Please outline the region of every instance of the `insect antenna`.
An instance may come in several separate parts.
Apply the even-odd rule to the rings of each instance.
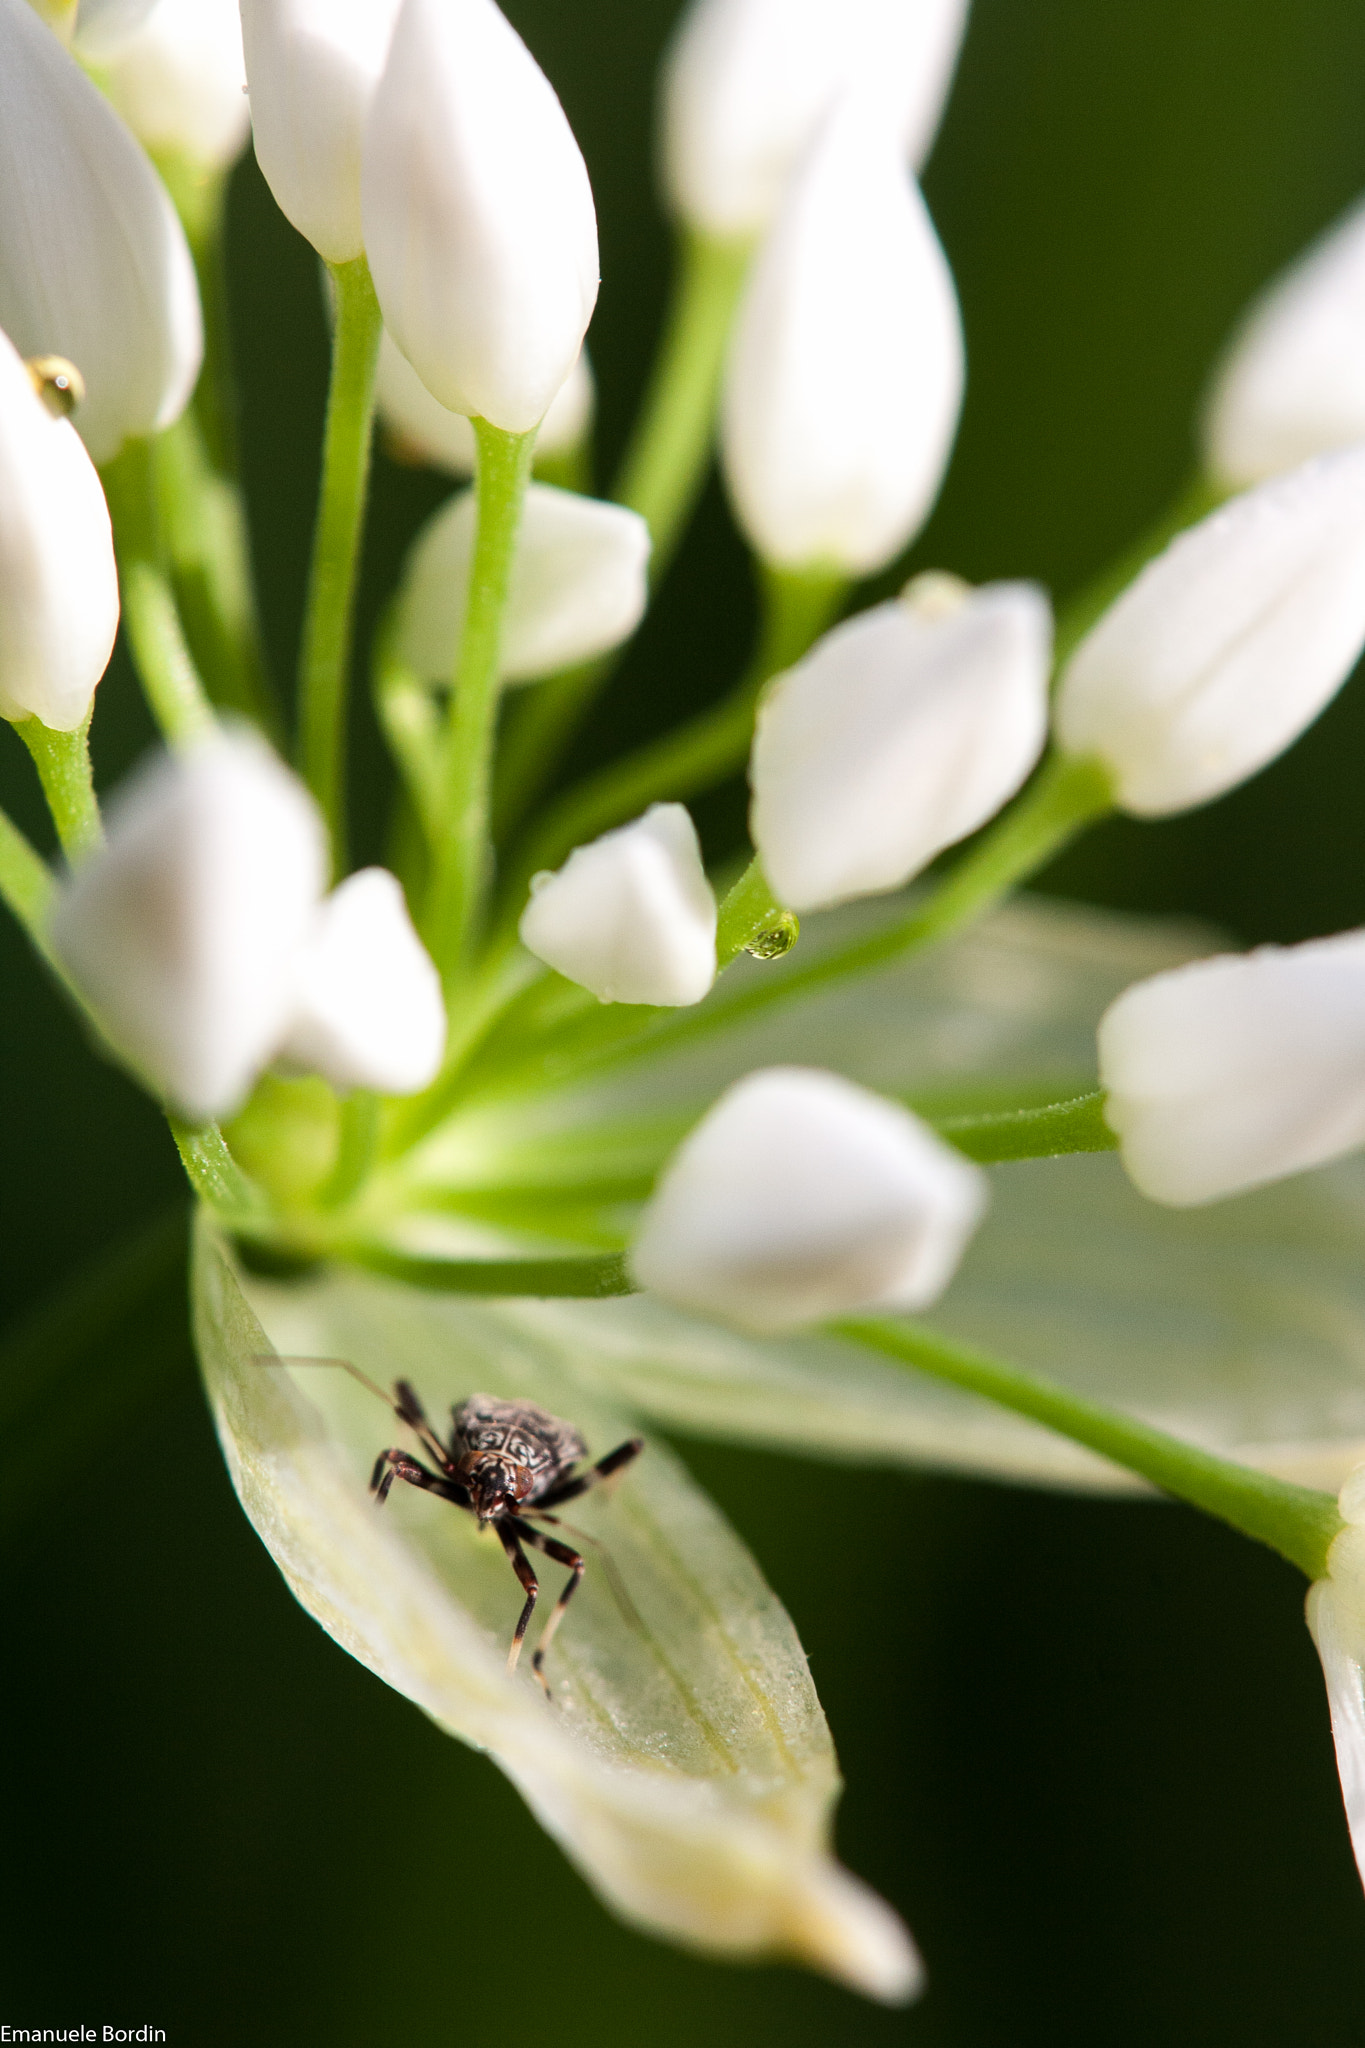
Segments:
[[[433,1432],[416,1396],[404,1381],[398,1382],[393,1392],[387,1392],[352,1362],[344,1358],[270,1353],[253,1355],[252,1363],[268,1367],[327,1367],[343,1370],[373,1395],[417,1436],[426,1451],[447,1471],[452,1470],[449,1454]]]
[[[647,1633],[644,1622],[627,1588],[623,1577],[608,1547],[601,1539],[554,1513],[523,1508],[518,1511],[522,1521],[541,1521],[563,1529],[578,1542],[588,1546],[599,1556],[606,1582],[626,1624],[637,1633],[643,1635]]]

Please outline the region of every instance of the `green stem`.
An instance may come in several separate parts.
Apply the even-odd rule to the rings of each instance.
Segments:
[[[443,836],[437,852],[427,928],[434,956],[448,984],[463,971],[490,866],[489,832],[492,760],[499,692],[502,627],[526,489],[530,478],[535,432],[514,435],[477,419],[473,422],[478,448],[478,521],[466,612],[457,661],[446,750]]]
[[[376,1159],[381,1119],[381,1106],[377,1094],[358,1088],[346,1098],[341,1107],[336,1159],[330,1175],[317,1196],[318,1207],[328,1211],[343,1208],[364,1184]]]
[[[1314,1579],[1324,1576],[1328,1547],[1343,1525],[1333,1495],[1282,1481],[1233,1463],[1073,1393],[1062,1386],[953,1343],[927,1330],[896,1322],[854,1318],[831,1326],[834,1333],[1044,1425],[1273,1549]]]
[[[800,659],[840,607],[848,585],[841,574],[769,571],[764,574],[762,631],[756,655],[740,684],[717,705],[587,779],[551,806],[511,865],[502,914],[507,922],[519,917],[531,874],[558,865],[574,847],[639,814],[653,801],[683,799],[715,786],[743,765],[751,743],[756,712],[763,690],[774,676]]]
[[[717,404],[726,346],[751,254],[751,243],[687,235],[682,242],[673,293],[657,358],[612,496],[645,517],[652,536],[651,583],[656,588],[665,576],[701,490],[711,460]],[[614,669],[615,657],[606,657],[550,680],[521,695],[512,712],[505,746],[500,749],[495,800],[495,830],[500,841],[519,825],[560,754]]]
[[[1045,1106],[929,1118],[936,1130],[969,1157],[983,1164],[1117,1150],[1119,1139],[1104,1118],[1105,1092],[1097,1089],[1070,1099]]]
[[[55,892],[55,882],[50,870],[19,828],[0,809],[0,895],[40,956],[53,965],[47,935],[47,923]]]
[[[383,322],[364,255],[351,261],[327,266],[335,291],[335,327],[318,512],[315,529],[299,679],[299,766],[329,824],[336,867],[344,868],[345,734],[355,592],[369,481],[375,377]]]
[[[185,640],[170,578],[157,483],[155,450],[151,441],[131,441],[101,473],[111,513],[119,565],[123,627],[150,707],[163,736],[175,746],[192,746],[216,729],[213,709]]]
[[[103,845],[103,831],[87,742],[93,706],[80,727],[70,732],[54,731],[35,717],[18,722],[15,728],[24,741],[34,761],[64,854],[73,866]]]
[[[268,1217],[268,1207],[262,1192],[240,1168],[217,1124],[190,1125],[172,1115],[167,1120],[190,1183],[199,1199],[232,1228],[248,1228],[262,1224]]]
[[[493,1297],[524,1297],[594,1299],[626,1295],[637,1291],[620,1253],[559,1259],[466,1260],[430,1259],[396,1252],[374,1244],[358,1243],[345,1246],[345,1256],[368,1269],[426,1290],[463,1293]]]
[[[719,912],[716,947],[718,972],[744,952],[768,961],[785,955],[796,943],[800,933],[797,919],[775,896],[757,855],[723,900]]]
[[[197,414],[189,409],[156,442],[157,477],[175,595],[189,649],[213,702],[252,721],[278,744],[282,736],[282,722],[267,679],[256,606],[244,507],[236,482],[211,465]]]
[[[657,584],[664,573],[702,487],[711,456],[719,388],[729,334],[752,252],[751,241],[721,240],[687,232],[681,246],[678,271],[659,354],[612,496],[646,518],[653,541],[653,577]]]

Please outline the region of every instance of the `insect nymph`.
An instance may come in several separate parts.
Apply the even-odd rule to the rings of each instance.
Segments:
[[[398,1380],[389,1405],[417,1438],[436,1470],[401,1448],[385,1448],[376,1459],[370,1486],[380,1506],[397,1478],[474,1513],[481,1527],[494,1527],[526,1596],[509,1651],[508,1668],[514,1671],[539,1593],[539,1582],[522,1546],[528,1545],[568,1568],[571,1574],[546,1624],[532,1659],[533,1669],[548,1693],[543,1667],[544,1656],[587,1566],[579,1552],[532,1525],[533,1520],[559,1526],[553,1510],[579,1497],[626,1467],[644,1448],[642,1438],[629,1439],[585,1469],[576,1471],[588,1450],[577,1429],[533,1403],[475,1394],[452,1408],[449,1442],[443,1444],[410,1382]]]

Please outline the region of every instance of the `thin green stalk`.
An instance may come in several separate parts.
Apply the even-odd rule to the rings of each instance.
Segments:
[[[978,1163],[993,1163],[1116,1150],[1120,1140],[1104,1119],[1105,1091],[1096,1089],[1066,1100],[1042,1106],[925,1118],[953,1145]]]
[[[466,612],[456,666],[446,750],[443,836],[437,852],[427,928],[433,955],[448,985],[464,970],[492,858],[489,835],[492,763],[499,693],[502,626],[526,489],[531,471],[535,433],[513,434],[476,419],[473,424],[478,446],[478,521]]]
[[[396,1252],[382,1246],[362,1242],[345,1245],[345,1256],[363,1267],[423,1289],[495,1297],[523,1297],[593,1299],[626,1295],[637,1291],[620,1253],[559,1259],[461,1260],[428,1258]]]
[[[179,420],[156,438],[156,454],[170,566],[190,648],[215,703],[251,719],[278,744],[284,732],[268,678],[258,616],[238,455],[237,410],[224,245],[228,169],[212,170],[174,150],[157,150],[153,156],[183,224],[197,273],[204,326],[204,360],[192,401]]]
[[[703,484],[711,456],[719,388],[729,334],[752,253],[751,240],[721,240],[689,232],[683,237],[676,280],[658,358],[612,495],[642,515],[649,524],[654,545],[653,577],[661,580]]]
[[[1119,1412],[1075,1395],[1063,1386],[988,1357],[911,1324],[859,1318],[831,1325],[833,1333],[1041,1424],[1149,1481],[1161,1490],[1221,1520],[1252,1539],[1266,1544],[1314,1579],[1324,1576],[1328,1549],[1343,1525],[1334,1496],[1267,1476],[1190,1445]]]
[[[1081,830],[1113,808],[1112,782],[1097,760],[1052,755],[1026,791],[979,838],[971,851],[900,918],[871,934],[815,956],[779,961],[742,991],[683,1012],[668,1010],[630,1014],[614,1007],[590,1011],[578,1021],[555,1028],[552,1045],[539,1040],[518,1052],[496,1076],[482,1077],[498,1088],[515,1087],[517,1071],[542,1072],[550,1056],[557,1081],[596,1067],[619,1066],[731,1029],[756,1013],[802,999],[824,985],[872,971],[947,938],[996,905],[1052,857]]]
[[[282,736],[282,722],[266,674],[257,613],[244,508],[236,483],[211,465],[196,412],[189,410],[156,440],[156,469],[174,591],[191,655],[215,704],[249,719],[278,744]]]
[[[317,1195],[318,1206],[324,1210],[342,1209],[363,1186],[376,1159],[381,1119],[381,1106],[378,1096],[369,1090],[357,1089],[346,1098],[341,1107],[336,1159],[331,1174]]]
[[[150,707],[163,736],[173,745],[189,747],[216,729],[212,706],[185,639],[172,586],[162,523],[153,444],[146,440],[130,442],[101,473],[112,519],[119,567],[123,627]]]
[[[328,823],[336,866],[344,870],[345,737],[355,594],[369,480],[375,377],[383,322],[364,255],[349,262],[327,266],[335,289],[335,323],[322,472],[299,675],[299,766]]]
[[[95,791],[88,742],[90,712],[80,727],[70,733],[52,730],[35,717],[17,722],[15,727],[33,758],[64,854],[73,866],[103,845],[103,829]]]
[[[55,891],[54,879],[48,867],[24,835],[0,809],[0,895],[41,957],[49,964],[53,964],[47,936],[47,924]]]
[[[797,943],[800,927],[794,914],[778,901],[756,855],[737,883],[729,891],[719,908],[716,949],[718,972],[746,951],[768,961],[783,956]]]
[[[742,767],[750,747],[755,716],[763,690],[774,676],[800,659],[837,611],[848,588],[842,574],[765,572],[762,632],[754,659],[740,684],[719,704],[587,779],[550,807],[511,863],[503,908],[504,920],[519,917],[530,876],[540,869],[557,866],[574,847],[637,815],[653,801],[684,799],[714,786]]]
[[[664,578],[701,491],[711,459],[722,368],[731,326],[750,260],[752,243],[688,235],[682,240],[673,292],[656,361],[612,496],[645,517],[652,536],[651,583],[656,588]],[[512,709],[505,744],[500,750],[495,799],[495,831],[500,841],[517,828],[567,743],[613,671],[615,657],[606,657],[551,679],[521,696]]]
[[[268,1222],[269,1210],[262,1192],[239,1167],[217,1124],[191,1125],[170,1114],[167,1122],[194,1192],[205,1205],[232,1228],[250,1228]]]

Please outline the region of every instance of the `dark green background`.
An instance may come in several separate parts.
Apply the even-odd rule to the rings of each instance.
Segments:
[[[1169,1506],[1104,1506],[944,1481],[872,1476],[696,1445],[691,1460],[752,1544],[802,1630],[848,1777],[840,1851],[906,1913],[928,1956],[932,1990],[918,2009],[889,2015],[794,1971],[715,1968],[625,1933],[603,1915],[496,1774],[346,1659],[295,1607],[233,1504],[190,1370],[181,1295],[172,1279],[109,1339],[95,1381],[28,1396],[36,1345],[0,1353],[0,1415],[18,1452],[1,1468],[14,1509],[5,1548],[4,1883],[0,2018],[12,2024],[158,2023],[176,2044],[448,2043],[510,2036],[602,2048],[615,2044],[905,2042],[927,2048],[1357,2047],[1365,2035],[1365,1913],[1341,1820],[1320,1681],[1290,1570]],[[1032,573],[1065,595],[1160,510],[1190,468],[1192,413],[1212,354],[1248,293],[1365,184],[1365,13],[1356,0],[978,0],[957,90],[926,186],[962,291],[972,368],[960,449],[939,511],[915,555],[975,577]],[[88,1053],[8,925],[0,928],[1,1313],[13,1328],[100,1247],[178,1198],[177,1166],[151,1108]],[[1103,901],[1214,914],[1245,939],[1304,936],[1365,918],[1364,710],[1357,683],[1287,761],[1211,812],[1157,828],[1107,827],[1068,860],[1058,883]],[[602,381],[603,470],[620,445],[658,314],[669,259],[647,178],[651,76],[671,0],[525,0],[510,10],[561,91],[590,163],[601,211],[605,285],[591,343]],[[247,461],[271,649],[283,671],[296,637],[326,361],[315,262],[275,213],[250,163],[236,177],[230,214]],[[625,675],[581,747],[588,759],[723,689],[744,649],[748,577],[715,495]],[[379,463],[365,607],[367,621],[435,484]],[[104,684],[95,735],[101,774],[112,778],[149,736],[122,666]],[[41,833],[22,749],[3,743],[0,797]],[[376,769],[356,806],[361,853],[382,850],[384,778]],[[735,836],[743,808],[735,791],[703,807],[713,847]]]

